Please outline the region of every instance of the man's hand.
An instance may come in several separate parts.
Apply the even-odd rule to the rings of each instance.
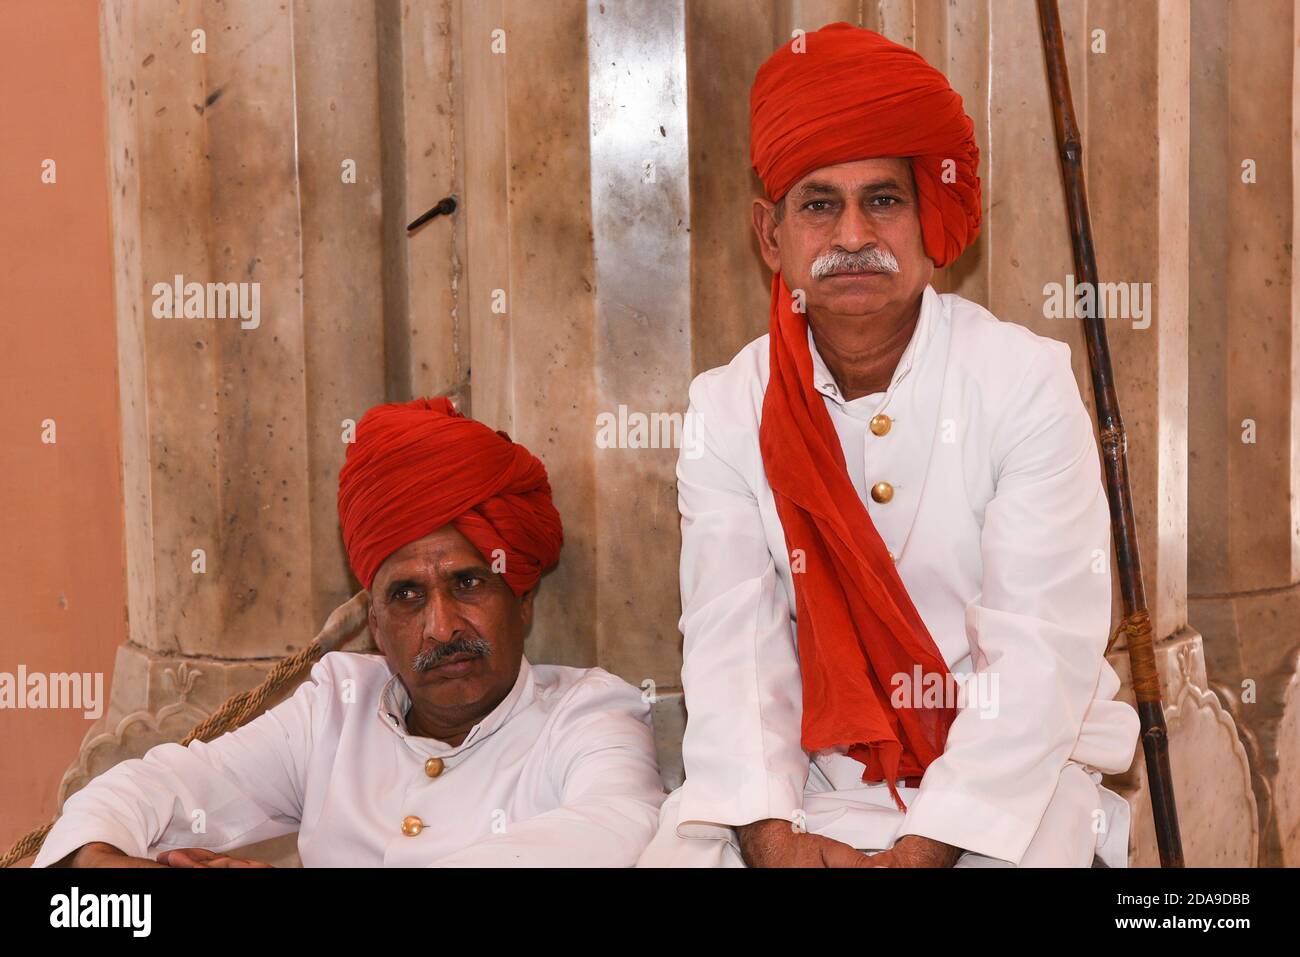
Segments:
[[[162,852],[158,857],[157,861],[130,856],[115,846],[101,842],[90,842],[51,866],[78,868],[154,868],[177,867],[220,868],[249,867],[272,867],[264,862],[236,858],[201,848],[184,848]]]
[[[963,852],[962,848],[917,835],[905,835],[891,848],[874,855],[866,856],[866,863],[862,866],[873,867],[948,868],[952,868]]]
[[[154,868],[167,866],[145,858],[132,857],[113,845],[101,842],[92,842],[82,846],[52,865],[52,867],[85,868]]]
[[[158,861],[166,866],[180,868],[268,868],[273,866],[257,860],[237,858],[202,848],[192,847],[165,851],[159,855]]]
[[[742,858],[749,867],[871,867],[871,858],[846,844],[821,836],[796,830],[790,821],[778,819],[766,819],[737,827]]]

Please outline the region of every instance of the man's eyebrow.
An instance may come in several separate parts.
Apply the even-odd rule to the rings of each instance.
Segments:
[[[862,192],[891,189],[901,191],[905,190],[904,184],[894,177],[887,177],[882,179],[869,181],[858,186],[856,190]]]
[[[879,179],[869,180],[851,187],[850,192],[870,192],[882,190],[889,190],[906,191],[903,183],[892,175]],[[810,196],[839,195],[842,191],[839,186],[819,181],[810,181],[803,184],[795,191],[797,198],[801,199]]]
[[[836,195],[840,192],[839,188],[831,184],[815,181],[810,181],[800,186],[796,192],[799,197],[814,195]]]
[[[444,578],[454,578],[469,575],[475,575],[483,577],[490,577],[493,573],[485,564],[472,562],[464,564],[459,564],[439,571]]]

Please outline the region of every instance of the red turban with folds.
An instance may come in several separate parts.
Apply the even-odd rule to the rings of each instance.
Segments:
[[[906,809],[895,782],[917,785],[927,766],[943,752],[956,709],[949,700],[935,707],[910,707],[923,689],[951,687],[948,667],[903,584],[893,560],[848,475],[842,446],[822,395],[814,388],[807,322],[779,271],[772,281],[769,369],[760,429],[760,449],[790,554],[802,556],[802,572],[793,575],[803,696],[802,745],[809,752],[837,747],[864,764],[863,781],[886,782],[899,809]],[[874,157],[910,157],[926,254],[940,267],[952,262],[976,237],[980,216],[978,154],[972,123],[946,79],[913,51],[872,32],[838,22],[803,37],[804,52],[787,43],[759,68],[751,93],[751,159],[772,201],[779,200],[796,182],[817,169]],[[905,692],[900,707],[890,700],[894,691]]]
[[[800,179],[819,168],[872,158],[909,156],[916,185],[925,250],[939,268],[952,263],[977,236],[981,215],[979,156],[972,122],[946,78],[915,51],[895,43],[877,33],[840,22],[803,36],[801,53],[793,41],[784,45],[759,68],[751,92],[751,161],[772,202],[779,200]]]
[[[380,565],[396,550],[449,524],[462,533],[490,563],[497,553],[504,556],[503,578],[517,596],[536,585],[542,573],[557,564],[562,543],[562,523],[552,501],[546,470],[538,459],[504,433],[461,415],[445,397],[374,406],[362,418],[339,475],[338,508],[344,543],[353,572],[368,590]]]

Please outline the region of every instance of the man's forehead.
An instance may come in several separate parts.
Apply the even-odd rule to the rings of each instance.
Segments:
[[[403,546],[387,558],[379,570],[379,577],[390,579],[428,573],[446,574],[454,570],[470,567],[485,567],[485,562],[474,545],[453,527],[448,526]]]
[[[820,168],[809,173],[798,181],[790,191],[791,193],[824,192],[830,190],[853,190],[891,183],[901,186],[910,186],[912,182],[910,163],[907,158],[875,158]]]

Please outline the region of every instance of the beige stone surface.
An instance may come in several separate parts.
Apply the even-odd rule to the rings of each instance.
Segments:
[[[339,9],[296,0],[293,10],[295,88],[311,92],[296,97],[298,192],[301,237],[299,262],[304,389],[295,398],[304,421],[307,458],[306,503],[281,494],[280,505],[306,506],[306,516],[295,509],[294,521],[306,520],[310,538],[309,559],[295,575],[310,573],[306,631],[355,592],[341,545],[337,513],[337,476],[345,458],[344,420],[357,418],[384,393],[384,298],[376,294],[383,274],[381,141],[375,5],[367,0],[353,0]],[[355,182],[345,181],[344,162],[355,164]],[[451,284],[441,275],[437,285],[451,295]]]
[[[139,160],[114,168],[118,238],[119,317],[128,519],[129,616],[133,641],[158,653],[239,657],[282,655],[310,635],[310,624],[352,592],[333,526],[334,475],[342,456],[341,419],[382,397],[382,350],[378,335],[378,128],[373,97],[344,76],[374,62],[374,42],[355,26],[374,22],[355,7],[356,20],[320,18],[288,7],[253,3],[142,5],[121,1],[106,5],[106,67],[139,101],[112,100],[108,124],[125,157],[134,143]],[[154,286],[180,274],[186,283],[259,283],[261,322],[247,329],[235,318],[161,318],[153,314]],[[356,147],[362,179],[350,188],[339,181],[342,146]],[[320,93],[306,101],[295,96],[298,78]],[[192,51],[192,30],[205,30],[206,53]],[[192,569],[201,548],[206,571]]]
[[[1215,692],[1208,689],[1201,636],[1189,628],[1157,646],[1157,664],[1160,672],[1169,740],[1169,753],[1185,861],[1188,867],[1249,867],[1258,864],[1259,828],[1250,764],[1233,719]],[[1144,754],[1140,745],[1129,773],[1107,777],[1103,783],[1127,797],[1133,813],[1129,838],[1131,867],[1159,867],[1159,858],[1149,795]],[[1112,655],[1112,663],[1127,685],[1129,672],[1126,656]],[[1127,686],[1120,696],[1133,703],[1131,691]]]
[[[1256,4],[1199,0],[1191,5],[1193,53],[1191,84],[1193,155],[1191,169],[1189,364],[1189,620],[1204,635],[1208,675],[1232,696],[1251,759],[1261,827],[1260,863],[1270,865],[1300,861],[1300,770],[1297,766],[1297,655],[1300,650],[1300,592],[1297,588],[1297,455],[1295,294],[1292,287],[1296,222],[1294,81],[1299,23],[1294,2],[1274,0]],[[1254,182],[1243,182],[1245,163],[1254,163]]]
[[[1208,677],[1231,701],[1251,762],[1261,832],[1260,863],[1269,866],[1300,860],[1300,721],[1297,664],[1300,657],[1300,588],[1290,588],[1191,598],[1188,612],[1195,627],[1203,633]]]
[[[1272,737],[1273,752],[1276,756],[1276,773],[1272,779],[1273,787],[1272,817],[1265,822],[1264,862],[1273,866],[1300,867],[1300,786],[1296,786],[1300,779],[1300,660],[1293,656],[1286,669],[1289,677],[1281,691],[1281,715]]]
[[[453,39],[461,34],[457,4],[447,1],[418,3],[378,0],[369,18],[378,25],[360,35],[366,48],[359,72],[365,77],[371,107],[380,111],[382,133],[363,141],[383,157],[382,188],[376,193],[382,209],[383,326],[385,350],[376,367],[385,377],[385,395],[391,399],[466,392],[470,361],[469,336],[462,312],[465,215],[435,219],[408,236],[405,226],[448,195],[465,201],[462,141],[464,136],[460,78],[457,73],[460,49]],[[317,6],[318,15],[331,20],[332,13]],[[368,86],[378,77],[378,89]]]

